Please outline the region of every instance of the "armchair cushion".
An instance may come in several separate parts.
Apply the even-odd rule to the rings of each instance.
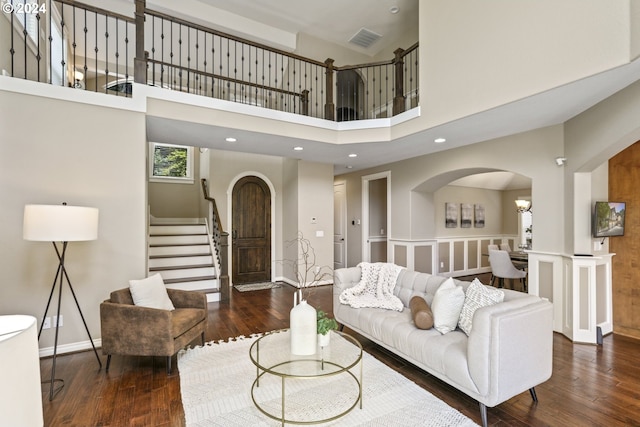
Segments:
[[[177,338],[185,332],[189,330],[204,320],[205,320],[206,314],[202,309],[190,308],[181,308],[179,309],[175,309],[172,313],[172,332],[173,338]]]
[[[145,307],[169,310],[174,310],[175,308],[171,300],[168,295],[164,282],[160,274],[158,273],[145,279],[137,280],[130,280],[130,290],[133,301],[135,305]]]

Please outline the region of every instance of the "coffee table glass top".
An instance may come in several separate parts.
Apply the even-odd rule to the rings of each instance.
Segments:
[[[292,377],[314,377],[332,375],[352,368],[362,359],[362,347],[358,341],[349,335],[336,331],[331,331],[331,340],[329,345],[325,347],[317,347],[316,354],[306,356],[292,355],[290,349],[290,331],[286,329],[272,332],[265,335],[254,342],[250,350],[251,361],[261,370],[268,372],[274,375]]]

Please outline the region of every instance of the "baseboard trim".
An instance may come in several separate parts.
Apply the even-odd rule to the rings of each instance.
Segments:
[[[88,340],[84,341],[59,345],[57,347],[57,355],[82,351],[88,350],[92,350],[91,341]],[[53,356],[54,350],[54,346],[50,347],[39,348],[39,357],[42,358],[46,357]],[[94,339],[93,342],[96,348],[101,347],[101,339]]]
[[[294,281],[284,277],[278,277],[274,280],[276,281],[280,281],[297,288],[299,288],[299,287],[298,283]],[[309,287],[320,286],[328,285],[333,284],[333,280],[323,280],[313,285],[305,287],[305,289],[308,289]]]

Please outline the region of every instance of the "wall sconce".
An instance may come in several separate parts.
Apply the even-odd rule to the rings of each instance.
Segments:
[[[514,200],[517,207],[517,211],[518,213],[522,213],[527,212],[531,210],[531,202],[527,200],[522,199]]]
[[[557,165],[558,166],[562,166],[566,164],[567,158],[565,157],[557,157],[556,156],[555,161]]]

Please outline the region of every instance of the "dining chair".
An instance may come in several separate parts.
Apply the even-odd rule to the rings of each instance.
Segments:
[[[517,269],[513,264],[507,251],[501,250],[489,250],[489,262],[491,267],[492,273],[491,285],[493,285],[494,279],[498,277],[498,287],[504,287],[504,279],[519,279],[522,284],[523,290],[524,292],[528,292],[526,280],[527,273],[526,271]]]
[[[505,250],[503,251],[511,252],[512,250],[509,244],[510,243],[501,243],[500,246],[500,250]]]

